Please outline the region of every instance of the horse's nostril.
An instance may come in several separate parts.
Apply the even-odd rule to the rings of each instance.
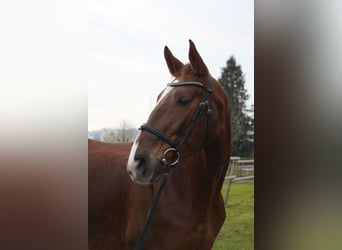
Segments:
[[[145,158],[135,158],[135,162],[137,163],[136,168],[137,169],[135,169],[138,174],[145,174],[147,170],[147,166]]]
[[[137,157],[133,160],[136,160],[134,161],[138,163],[138,167],[139,167],[145,164],[146,160],[143,158]]]

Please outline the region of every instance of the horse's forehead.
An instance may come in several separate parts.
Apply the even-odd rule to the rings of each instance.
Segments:
[[[166,95],[171,92],[174,88],[175,87],[167,86],[163,91],[157,103],[157,104],[164,98],[165,98]]]

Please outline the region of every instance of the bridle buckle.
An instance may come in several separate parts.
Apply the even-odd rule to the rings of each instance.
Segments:
[[[161,161],[165,164],[171,167],[176,166],[174,165],[178,164],[180,156],[179,152],[174,148],[170,148],[166,150],[165,150],[162,156],[162,157]],[[173,160],[172,162],[168,162],[167,158],[166,160],[167,153],[168,155],[171,151],[173,154]]]

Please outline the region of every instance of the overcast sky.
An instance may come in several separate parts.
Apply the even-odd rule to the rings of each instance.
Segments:
[[[158,94],[172,78],[169,73],[163,55],[163,49],[166,44],[175,56],[184,62],[188,62],[188,39],[192,39],[213,76],[218,78],[229,57],[233,54],[245,73],[246,87],[250,96],[249,105],[254,103],[254,4],[252,0],[236,1],[219,0],[205,1],[194,0],[188,1],[152,1],[132,0],[124,1],[88,0],[88,129],[92,130],[107,127],[119,127],[121,122],[125,120],[133,126],[137,127],[146,120],[154,105]]]

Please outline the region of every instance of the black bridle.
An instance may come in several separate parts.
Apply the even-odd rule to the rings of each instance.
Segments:
[[[196,86],[204,89],[205,93],[203,99],[199,105],[193,116],[190,124],[186,130],[184,136],[180,139],[178,143],[173,140],[163,132],[147,123],[141,125],[140,130],[145,130],[150,133],[156,136],[166,143],[170,146],[163,154],[161,162],[166,165],[166,169],[156,198],[153,203],[153,184],[150,184],[151,198],[149,208],[147,213],[143,230],[140,235],[139,239],[135,245],[134,250],[139,250],[143,248],[145,238],[147,231],[148,226],[150,222],[152,215],[158,203],[161,194],[166,184],[171,168],[175,167],[178,163],[180,155],[179,152],[181,148],[193,130],[199,122],[205,110],[207,114],[207,127],[206,136],[204,142],[200,147],[201,148],[207,143],[208,135],[208,131],[210,123],[212,110],[211,110],[209,101],[212,91],[213,79],[214,78],[210,77],[209,81],[209,85],[207,88],[203,83],[190,81],[186,82],[172,82],[167,85],[171,87],[188,86]],[[173,158],[171,162],[167,161],[167,156],[169,153],[173,153]]]
[[[205,94],[203,99],[199,105],[198,109],[197,109],[192,118],[191,122],[189,126],[185,131],[183,138],[177,143],[168,136],[163,132],[147,123],[141,125],[140,130],[145,130],[154,135],[158,137],[163,141],[167,143],[171,148],[164,152],[162,162],[168,164],[165,157],[168,152],[173,151],[175,155],[179,155],[179,151],[195,127],[199,122],[202,115],[206,110],[207,114],[207,129],[208,129],[212,111],[210,107],[209,100],[212,89],[213,80],[210,76],[209,87],[207,87],[203,84],[199,82],[180,82],[170,83],[167,85],[171,87],[188,86],[196,86],[201,88],[205,90]],[[206,137],[204,144],[206,143],[207,139],[207,134]],[[177,165],[174,161],[172,165]]]

